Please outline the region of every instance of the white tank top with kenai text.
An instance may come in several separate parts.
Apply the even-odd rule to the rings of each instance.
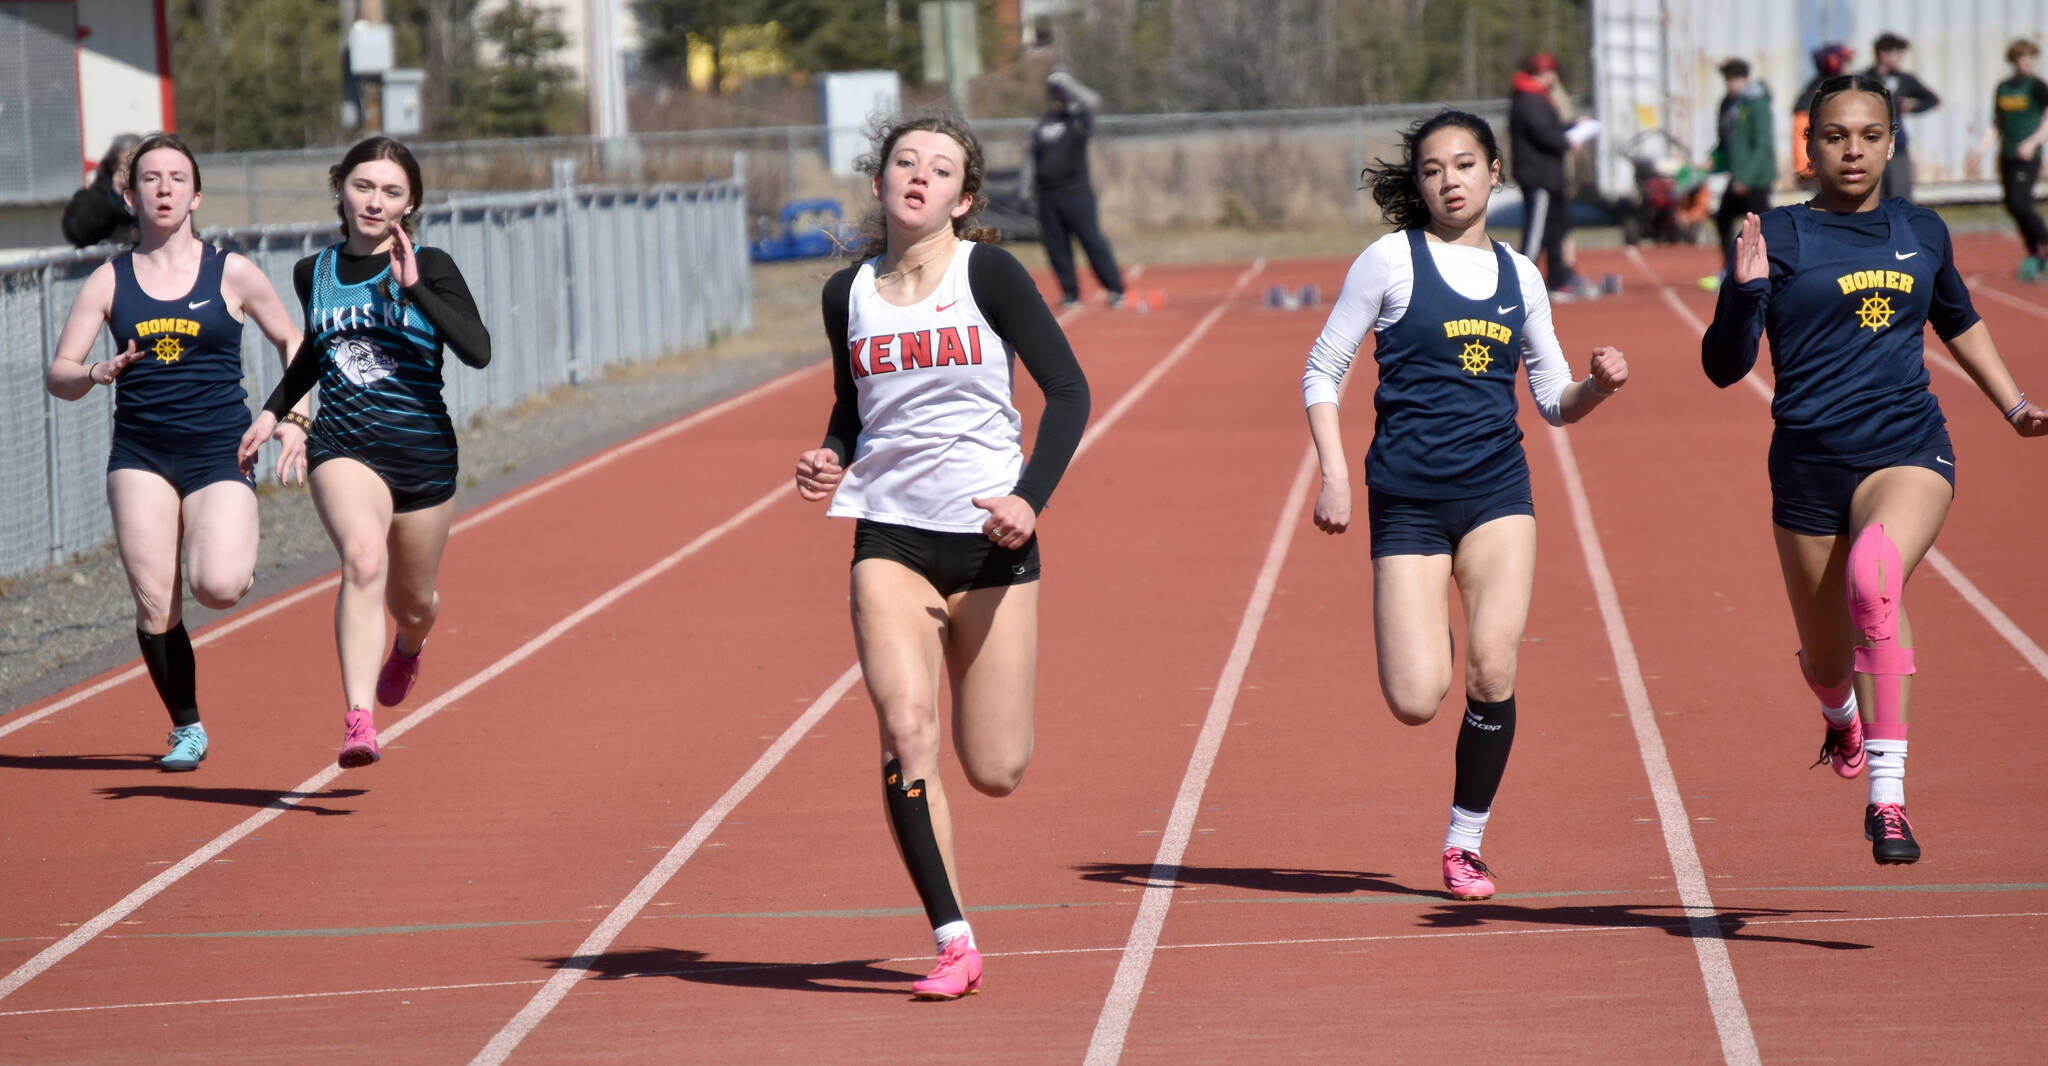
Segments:
[[[1022,471],[1021,418],[1012,403],[1013,354],[978,308],[970,288],[968,264],[976,244],[962,240],[935,291],[914,305],[899,307],[884,300],[876,290],[876,259],[861,265],[849,294],[848,356],[857,392],[861,429],[847,473],[827,513],[942,532],[979,532],[989,514],[969,501],[1007,495]]]

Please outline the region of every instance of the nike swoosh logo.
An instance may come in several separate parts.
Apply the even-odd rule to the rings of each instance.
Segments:
[[[1945,465],[1953,466],[1954,464],[1948,460],[1940,457],[1936,457],[1936,461]]]
[[[196,310],[211,302],[211,299],[194,302],[188,302],[188,309]]]
[[[957,299],[949,303],[936,306],[934,311],[942,313],[961,302]]]
[[[1895,252],[1895,259],[1902,261],[1910,258],[1920,253],[1916,252]]]
[[[1517,308],[1520,305],[1509,305],[1509,306],[1497,308],[1497,313],[1502,314],[1508,313]]]

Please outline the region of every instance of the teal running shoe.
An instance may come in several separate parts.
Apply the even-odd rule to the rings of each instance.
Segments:
[[[188,726],[173,728],[166,740],[172,745],[171,750],[159,759],[160,767],[166,771],[194,771],[206,756],[208,748],[208,737],[202,725],[195,723]]]

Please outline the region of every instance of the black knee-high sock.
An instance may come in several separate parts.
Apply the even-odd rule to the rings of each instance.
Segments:
[[[184,626],[181,622],[163,634],[149,634],[138,629],[138,639],[142,657],[163,703],[170,715],[174,728],[196,724],[201,719],[196,703],[196,675],[193,648]]]
[[[1456,743],[1455,761],[1454,806],[1476,813],[1488,812],[1498,790],[1512,746],[1515,729],[1515,699],[1512,695],[1500,701],[1490,702],[1468,698],[1468,704]]]
[[[936,929],[948,923],[962,921],[963,917],[954,895],[932,826],[923,780],[904,782],[898,760],[893,759],[884,767],[885,798],[889,818],[907,867],[932,927]]]

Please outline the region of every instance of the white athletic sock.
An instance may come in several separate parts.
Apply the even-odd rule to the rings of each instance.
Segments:
[[[1858,705],[1852,689],[1845,703],[1840,707],[1828,707],[1823,705],[1823,713],[1830,724],[1837,727],[1847,726],[1857,715]]]
[[[978,947],[973,937],[970,925],[966,920],[944,923],[933,930],[934,941],[939,950],[943,951],[946,945],[955,938],[966,936],[970,947]]]
[[[1866,740],[1865,748],[1868,753],[1869,802],[1873,804],[1885,803],[1904,804],[1904,779],[1908,742],[1904,740]]]
[[[1477,853],[1480,849],[1483,836],[1491,811],[1471,812],[1453,804],[1445,844],[1446,849],[1454,847]]]

